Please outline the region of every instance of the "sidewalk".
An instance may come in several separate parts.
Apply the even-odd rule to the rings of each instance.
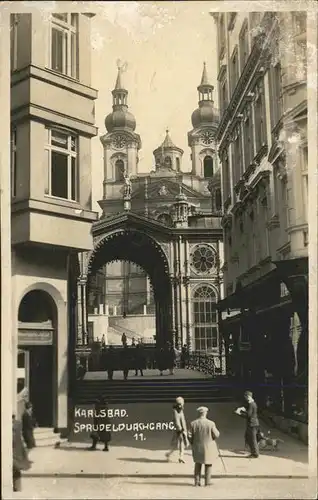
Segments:
[[[185,465],[176,462],[168,463],[164,454],[169,448],[171,440],[171,431],[144,432],[144,441],[136,440],[135,431],[113,433],[109,452],[103,452],[100,444],[100,451],[88,451],[91,441],[88,434],[77,434],[71,442],[62,443],[61,448],[41,447],[31,450],[30,459],[34,462],[31,470],[26,472],[24,476],[97,477],[189,477],[193,476],[193,462],[190,448],[186,450]],[[210,418],[216,422],[221,434],[218,442],[220,456],[213,465],[212,475],[220,477],[297,477],[306,477],[308,468],[308,446],[276,429],[272,429],[272,435],[283,440],[277,451],[264,450],[258,459],[249,459],[243,450],[245,421],[234,415],[235,404],[227,403],[214,403],[210,405]],[[171,420],[171,404],[143,404],[127,405],[129,416],[126,420],[130,422],[163,420],[167,422]],[[186,404],[186,414],[189,422],[196,417],[196,404]],[[266,432],[269,428],[262,422],[262,429]]]

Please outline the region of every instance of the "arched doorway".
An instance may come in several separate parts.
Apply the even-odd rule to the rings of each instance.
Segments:
[[[18,398],[22,392],[28,392],[28,398],[33,404],[35,418],[40,427],[49,427],[53,426],[54,416],[53,417],[55,394],[54,384],[55,364],[55,347],[57,316],[56,306],[51,296],[45,291],[36,289],[29,292],[23,297],[20,303],[18,313],[18,353],[17,366],[18,370],[17,385]]]
[[[155,304],[156,326],[156,344],[161,345],[168,341],[172,341],[172,292],[169,274],[169,267],[167,259],[160,245],[150,236],[137,230],[123,229],[105,236],[96,247],[93,253],[88,266],[87,296],[88,298],[94,284],[94,278],[99,271],[105,264],[116,261],[124,261],[132,263],[143,269],[148,276],[153,290]]]

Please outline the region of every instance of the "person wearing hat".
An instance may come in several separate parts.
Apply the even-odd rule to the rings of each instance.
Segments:
[[[259,422],[257,410],[257,405],[253,398],[253,395],[251,391],[246,391],[244,394],[244,398],[246,402],[245,408],[241,408],[240,415],[244,416],[246,419],[245,444],[246,443],[250,449],[250,458],[259,458],[259,448],[257,440],[257,432],[259,428]]]
[[[110,424],[109,416],[104,416],[108,412],[108,404],[103,396],[99,396],[95,403],[94,426],[96,429],[92,432],[90,436],[92,440],[92,444],[89,450],[96,450],[97,444],[99,442],[103,443],[104,447],[103,451],[109,451],[109,444],[111,440],[111,432],[107,431],[103,428],[100,428],[101,425],[105,425]],[[101,419],[100,413],[102,412],[103,416]]]
[[[191,423],[188,435],[192,450],[193,459],[195,464],[194,469],[194,476],[195,486],[201,486],[201,473],[202,465],[205,465],[205,486],[210,485],[212,463],[219,455],[217,446],[215,441],[220,435],[215,423],[207,418],[208,408],[202,406],[197,408],[198,418]]]
[[[177,397],[175,404],[173,407],[173,419],[175,427],[172,438],[170,451],[165,454],[168,460],[175,451],[179,450],[179,463],[184,463],[184,450],[189,444],[187,434],[187,429],[186,420],[184,414],[184,399],[181,397]]]

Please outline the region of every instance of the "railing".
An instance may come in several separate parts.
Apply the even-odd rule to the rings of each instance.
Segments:
[[[189,368],[192,369],[197,370],[205,374],[213,376],[222,375],[226,375],[226,369],[225,356],[221,355],[198,352],[192,352],[189,356]]]

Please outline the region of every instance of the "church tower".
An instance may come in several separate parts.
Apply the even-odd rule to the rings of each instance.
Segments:
[[[204,63],[202,75],[200,84],[197,88],[199,96],[198,108],[193,113],[191,118],[193,129],[188,134],[188,144],[191,148],[192,174],[205,179],[212,178],[218,168],[217,163],[217,150],[215,138],[217,127],[218,129],[219,118],[216,109],[214,108],[213,93],[214,87],[209,81],[206,68],[206,63]]]
[[[166,132],[166,136],[162,144],[158,148],[153,151],[154,159],[155,157],[156,172],[166,170],[177,172],[181,172],[181,165],[183,150],[175,145],[172,141],[169,134],[169,130],[167,128]]]
[[[127,100],[128,92],[124,87],[122,80],[122,75],[125,70],[125,66],[118,61],[118,72],[114,90],[112,91],[113,101],[113,111],[106,117],[105,122],[107,133],[100,139],[103,145],[104,151],[104,180],[103,199],[108,198],[110,193],[113,193],[113,189],[108,193],[107,184],[123,184],[126,176],[136,176],[138,172],[138,152],[141,147],[141,143],[140,136],[135,133],[136,123],[135,117],[128,110]]]

